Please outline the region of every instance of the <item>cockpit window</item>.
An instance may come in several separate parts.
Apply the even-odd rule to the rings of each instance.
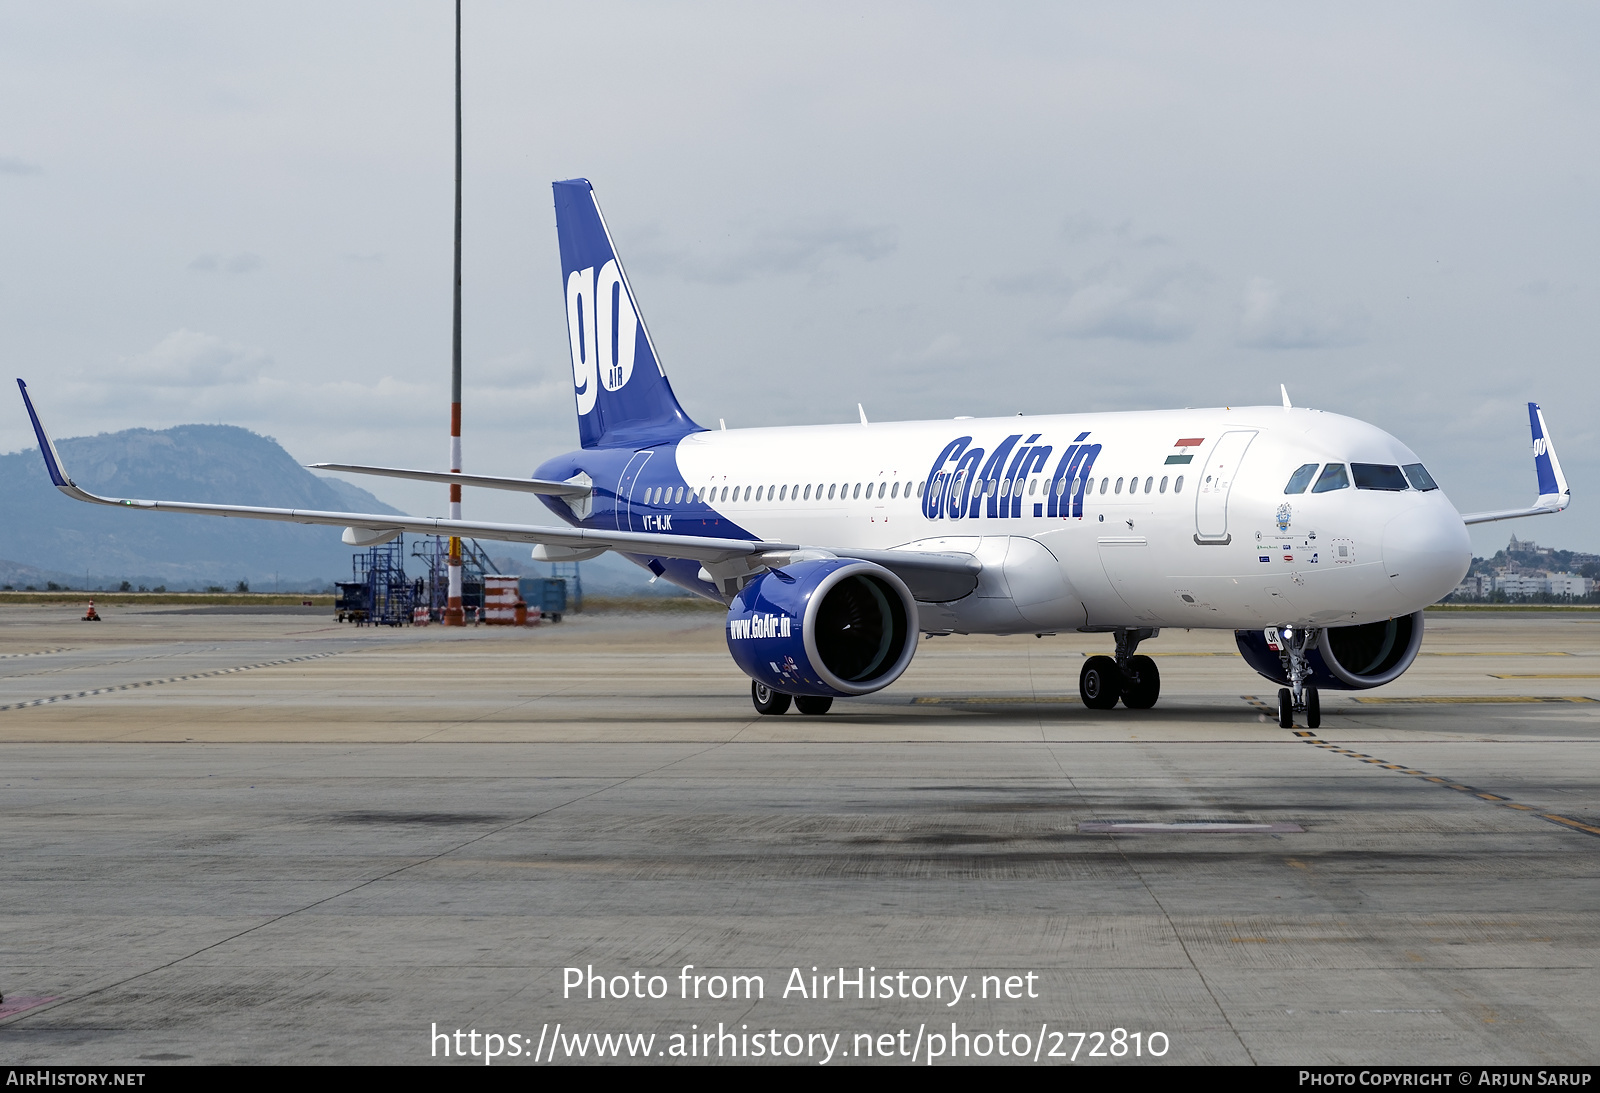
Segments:
[[[1399,466],[1358,463],[1351,463],[1356,488],[1365,490],[1402,491],[1408,488],[1406,479]]]
[[[1438,489],[1437,484],[1425,469],[1423,465],[1419,464],[1404,465],[1403,469],[1412,486],[1419,491],[1429,491]]]
[[[1316,472],[1318,465],[1317,463],[1303,465],[1297,469],[1291,477],[1284,491],[1285,495],[1294,495],[1304,493]]]
[[[1344,464],[1332,463],[1325,467],[1312,489],[1312,493],[1323,493],[1349,487],[1349,481]]]

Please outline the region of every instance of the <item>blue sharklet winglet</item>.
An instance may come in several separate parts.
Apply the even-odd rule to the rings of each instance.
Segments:
[[[17,377],[17,383],[21,394],[49,474],[54,484],[59,488],[71,486],[72,482],[66,475],[61,465],[58,453],[43,426],[33,405],[24,380]]]
[[[1532,444],[1539,495],[1532,506],[1520,509],[1464,514],[1463,521],[1468,525],[1559,512],[1567,507],[1571,499],[1571,492],[1563,472],[1539,404],[1529,402],[1528,406]]]

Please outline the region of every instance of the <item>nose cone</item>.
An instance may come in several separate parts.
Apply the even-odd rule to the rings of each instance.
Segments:
[[[1415,507],[1393,518],[1384,528],[1382,556],[1391,581],[1413,611],[1432,604],[1455,589],[1465,575],[1471,560],[1471,542],[1460,515],[1443,499],[1426,498]]]

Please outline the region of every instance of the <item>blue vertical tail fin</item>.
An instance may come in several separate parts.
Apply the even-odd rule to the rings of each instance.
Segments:
[[[555,211],[563,278],[580,437],[583,449],[638,447],[675,440],[702,429],[682,410],[662,369],[589,182],[582,178],[553,183]]]

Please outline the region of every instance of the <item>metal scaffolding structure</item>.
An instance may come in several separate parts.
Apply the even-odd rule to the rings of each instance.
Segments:
[[[450,540],[440,536],[423,536],[414,540],[410,557],[418,560],[425,576],[416,578],[414,607],[427,608],[429,621],[442,622],[449,603]],[[483,604],[483,578],[485,574],[499,574],[499,570],[476,540],[464,538],[461,542],[461,570],[462,574],[461,603],[466,621],[478,620]]]
[[[352,556],[353,581],[337,582],[336,616],[339,621],[351,621],[357,624],[397,626],[412,623],[417,590],[404,571],[404,542],[402,536]]]

